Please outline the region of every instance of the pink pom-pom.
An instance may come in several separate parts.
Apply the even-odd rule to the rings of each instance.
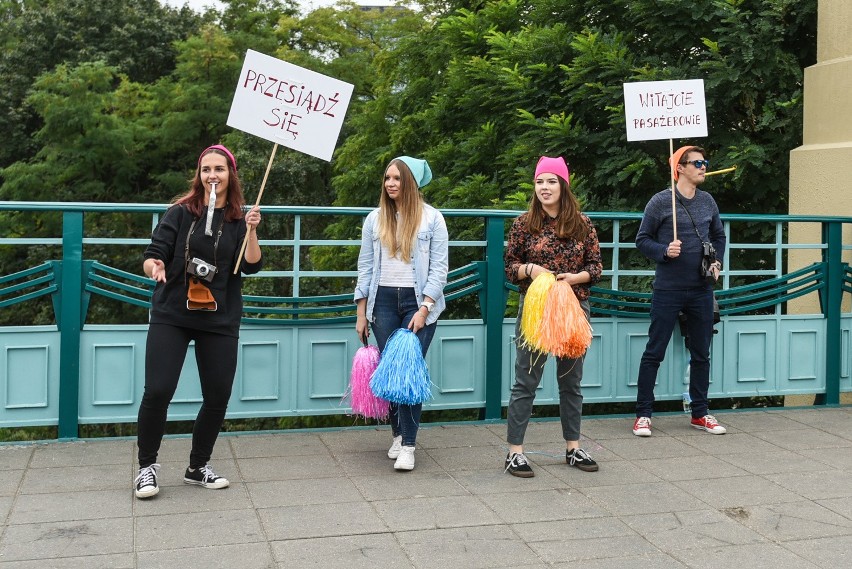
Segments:
[[[370,387],[370,380],[380,362],[380,353],[377,347],[371,344],[358,349],[353,359],[349,390],[351,401],[351,406],[353,413],[368,418],[383,420],[387,419],[389,414],[389,402],[375,396]]]

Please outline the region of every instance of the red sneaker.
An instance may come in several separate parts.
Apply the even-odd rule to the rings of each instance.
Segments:
[[[632,433],[637,436],[647,437],[651,436],[651,421],[650,417],[637,417],[634,423]]]
[[[694,428],[707,431],[708,433],[720,435],[726,433],[726,428],[720,425],[713,416],[708,414],[700,418],[692,418],[691,424]]]

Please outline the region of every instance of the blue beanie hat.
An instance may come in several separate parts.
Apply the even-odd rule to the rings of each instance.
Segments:
[[[427,161],[407,156],[400,156],[394,159],[399,160],[406,164],[419,188],[426,186],[432,179],[432,171]]]

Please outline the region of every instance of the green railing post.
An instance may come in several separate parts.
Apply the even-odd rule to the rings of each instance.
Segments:
[[[828,405],[838,405],[840,401],[840,381],[842,350],[841,333],[841,307],[843,278],[842,255],[842,223],[833,221],[823,223],[823,240],[827,245],[823,259],[826,264],[826,291],[823,309],[826,320],[826,390],[824,403]]]
[[[501,420],[502,407],[501,403],[502,353],[502,329],[505,310],[503,248],[504,236],[504,220],[499,217],[488,217],[486,221],[486,248],[485,252],[486,266],[485,280],[486,290],[486,304],[484,318],[486,326],[485,405],[485,420]]]
[[[63,212],[63,235],[62,239],[63,255],[60,295],[60,303],[61,309],[58,322],[60,333],[60,367],[58,417],[58,439],[74,439],[78,437],[78,420],[80,345],[82,322],[82,298],[83,212]]]

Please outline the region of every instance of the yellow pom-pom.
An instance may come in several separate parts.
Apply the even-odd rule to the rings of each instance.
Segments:
[[[539,274],[531,284],[524,298],[524,304],[521,319],[521,340],[524,346],[535,351],[546,352],[541,346],[541,325],[543,317],[545,304],[550,290],[556,281],[555,276],[550,272]]]

